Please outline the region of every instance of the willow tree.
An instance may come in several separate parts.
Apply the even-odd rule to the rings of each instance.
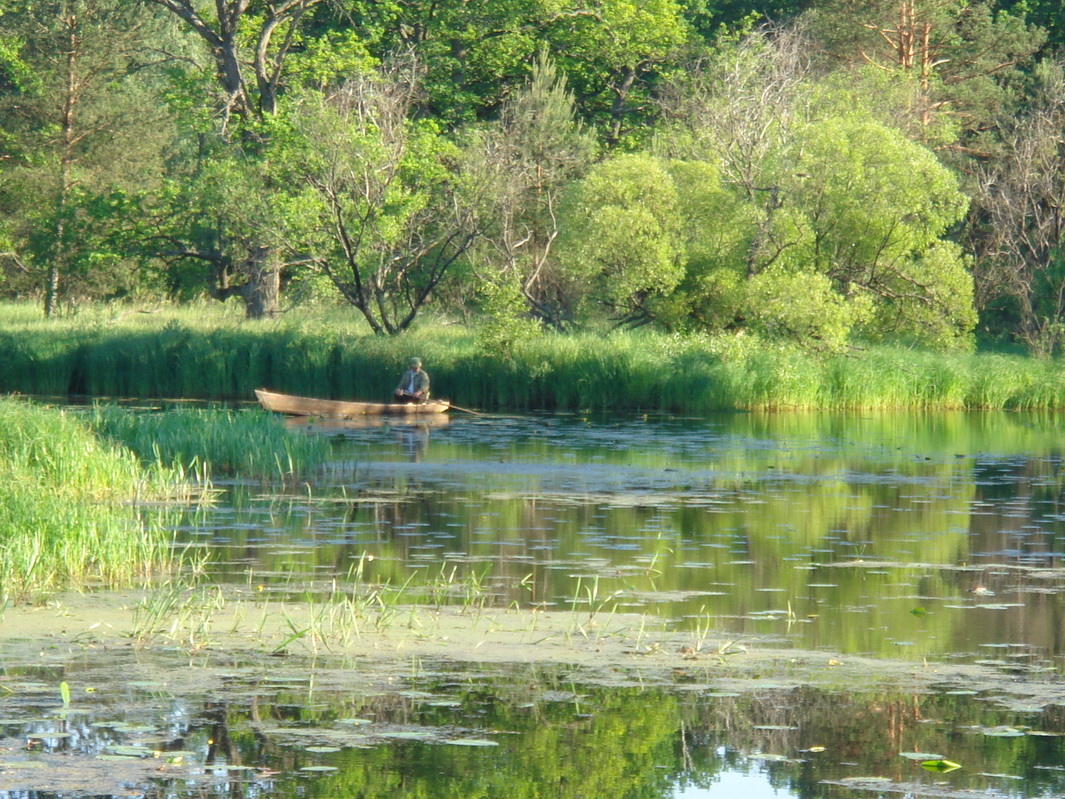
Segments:
[[[638,325],[654,321],[654,312],[649,303],[675,289],[684,277],[685,249],[678,191],[663,161],[643,154],[622,154],[598,164],[570,188],[564,200],[562,254],[563,268],[572,280],[584,284],[582,295],[606,307],[619,324]]]
[[[939,163],[931,149],[910,140],[863,103],[855,102],[848,86],[812,68],[809,37],[801,26],[756,32],[733,48],[725,46],[695,67],[673,93],[668,109],[669,135],[663,137],[663,152],[719,167],[721,186],[734,194],[735,204],[714,200],[735,229],[729,237],[716,234],[718,253],[712,258],[687,259],[685,285],[688,289],[692,316],[707,325],[757,329],[836,349],[853,337],[898,338],[944,347],[968,347],[974,325],[973,287],[966,258],[945,234],[962,219],[968,205],[953,174]],[[686,218],[684,230],[717,225],[717,218]]]
[[[826,277],[837,294],[851,303],[869,303],[868,319],[855,319],[857,330],[876,339],[904,338],[943,348],[969,348],[976,319],[968,260],[945,234],[964,218],[969,202],[959,189],[957,177],[942,165],[931,150],[874,121],[832,118],[813,122],[799,130],[782,155],[778,181],[786,206],[774,221],[777,241],[790,243],[783,251],[773,247],[759,271],[808,272]]]

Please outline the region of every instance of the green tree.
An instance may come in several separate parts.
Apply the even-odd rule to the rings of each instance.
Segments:
[[[588,166],[595,147],[594,139],[575,118],[574,100],[546,51],[542,50],[528,85],[505,104],[498,123],[478,132],[467,147],[469,171],[482,175],[480,182],[488,183],[481,215],[485,220],[472,261],[478,273],[478,282],[491,296],[499,311],[515,311],[521,306],[501,300],[515,293],[524,299],[525,312],[559,330],[565,325],[566,306],[562,283],[552,251],[559,232],[558,204],[565,185]]]
[[[1039,27],[1047,32],[1047,48],[1056,53],[1060,53],[1065,45],[1065,7],[1057,0],[1000,0],[999,6],[1018,15],[1023,14],[1028,22]]]
[[[588,298],[607,307],[621,324],[642,324],[653,320],[654,314],[649,302],[674,290],[684,277],[684,247],[677,189],[664,162],[647,155],[623,154],[598,164],[569,191],[563,211],[563,268],[572,279],[585,285]]]
[[[661,72],[666,69],[691,34],[678,0],[646,0],[637,4],[627,0],[600,0],[589,7],[579,6],[570,13],[554,20],[547,34],[557,61],[566,73],[586,118],[599,128],[607,145],[614,146],[642,139],[642,128],[656,113],[653,89]]]
[[[289,181],[304,188],[293,200],[287,216],[300,220],[300,237],[291,248],[306,246],[309,260],[327,276],[345,300],[360,311],[375,333],[393,334],[407,329],[443,279],[472,244],[479,227],[473,203],[467,204],[458,188],[463,177],[457,172],[458,155],[453,145],[436,133],[433,125],[410,120],[409,113],[418,89],[416,65],[402,62],[393,72],[385,70],[353,76],[339,89],[315,98],[308,94],[293,119],[294,137],[284,156]]]
[[[188,72],[184,90],[184,116],[195,127],[190,133],[196,143],[188,168],[181,178],[195,183],[207,179],[224,181],[223,193],[248,189],[247,201],[206,206],[201,213],[191,213],[184,201],[199,194],[203,186],[188,186],[171,192],[181,203],[162,212],[172,220],[185,220],[184,229],[171,225],[167,236],[170,245],[160,249],[160,255],[212,264],[210,273],[218,278],[210,293],[221,299],[235,295],[242,297],[249,318],[274,315],[280,308],[281,271],[284,261],[271,232],[276,220],[269,210],[285,203],[285,187],[277,183],[266,159],[271,138],[282,121],[277,118],[282,91],[288,84],[296,50],[317,54],[303,36],[322,0],[219,0],[211,6],[188,0],[142,0],[165,9],[196,37],[212,66]],[[208,157],[222,159],[226,165],[223,169],[205,170]],[[257,208],[268,213],[255,219],[249,213]],[[272,196],[274,201],[255,201]]]
[[[1019,79],[1019,68],[1043,45],[1045,32],[1025,23],[1023,17],[994,7],[993,2],[949,0],[826,0],[807,15],[812,30],[832,61],[854,66],[865,65],[904,80],[911,89],[905,106],[897,109],[915,138],[943,147],[959,136],[966,145],[993,121],[1002,108],[1011,106],[1013,84]],[[956,134],[944,136],[941,117],[946,117]]]
[[[652,91],[661,71],[668,68],[671,57],[691,36],[678,0],[616,0],[529,2],[525,0],[391,0],[387,2],[360,3],[355,18],[379,57],[398,50],[412,49],[426,68],[424,109],[450,126],[494,118],[510,95],[525,83],[541,47],[545,45],[574,92],[578,113],[612,145],[642,136],[647,122],[657,114]]]
[[[779,177],[787,212],[776,219],[776,240],[789,243],[761,253],[757,260],[785,270],[800,268],[826,275],[842,298],[872,296],[874,316],[863,332],[878,338],[904,336],[939,346],[966,346],[975,323],[972,282],[959,248],[942,240],[946,230],[963,219],[968,203],[952,174],[939,163],[931,151],[878,123],[847,119],[829,119],[809,124],[789,145]]]
[[[0,20],[0,114],[3,130],[0,146],[6,167],[2,203],[9,231],[9,272],[18,283],[43,295],[45,315],[54,315],[62,295],[117,291],[129,278],[120,273],[130,268],[120,248],[113,213],[129,211],[125,195],[147,188],[158,178],[162,145],[157,134],[166,127],[153,107],[158,101],[144,69],[144,43],[158,30],[152,17],[119,0],[65,0],[53,2],[9,4]]]
[[[959,222],[967,205],[954,176],[925,148],[880,122],[859,103],[847,109],[846,94],[811,70],[808,38],[801,27],[758,31],[731,48],[725,44],[688,73],[670,95],[667,132],[660,149],[690,161],[720,163],[720,180],[740,204],[725,212],[735,231],[729,245],[710,258],[689,259],[685,284],[692,315],[709,328],[750,326],[835,348],[856,332],[875,337],[904,336],[939,346],[965,346],[973,327],[972,282],[959,249],[942,241],[946,231]],[[745,259],[736,253],[746,245]]]
[[[670,329],[692,329],[717,332],[736,327],[743,314],[746,292],[747,262],[758,220],[758,207],[723,181],[720,169],[712,162],[695,160],[672,160],[666,165],[677,192],[685,261],[685,277],[670,295],[654,298],[651,304],[656,320]]]
[[[683,12],[684,16],[703,39],[711,41],[724,30],[732,31],[749,29],[752,25],[760,25],[768,23],[778,24],[792,19],[812,4],[812,0],[682,0]]]

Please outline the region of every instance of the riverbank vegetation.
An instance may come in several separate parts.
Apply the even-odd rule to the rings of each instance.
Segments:
[[[16,600],[32,592],[58,587],[127,584],[166,571],[175,561],[168,535],[157,513],[145,511],[137,504],[187,496],[191,488],[172,471],[141,463],[128,452],[100,441],[85,424],[65,413],[18,400],[0,400],[0,528],[4,532],[0,547],[0,601]]]
[[[513,344],[505,353],[485,349],[475,331],[438,320],[397,337],[378,337],[341,308],[293,311],[270,320],[248,321],[234,308],[211,305],[159,306],[144,314],[126,306],[92,308],[47,321],[38,307],[21,304],[0,304],[0,345],[7,354],[0,364],[0,390],[38,395],[253,401],[256,387],[328,398],[386,400],[406,360],[416,352],[432,375],[434,395],[463,406],[483,409],[668,412],[800,409],[933,409],[1054,410],[1065,407],[1065,374],[1057,360],[996,353],[940,353],[886,345],[852,348],[843,353],[814,353],[792,342],[767,340],[758,336],[673,334],[647,329],[540,335]],[[209,438],[209,430],[192,416],[162,415],[159,422],[174,426],[168,431],[141,429],[145,448],[168,441],[179,429]],[[275,462],[248,464],[240,453],[218,451],[212,460],[274,471]]]
[[[182,570],[185,558],[174,547],[167,523],[169,508],[210,497],[209,474],[285,480],[310,473],[324,461],[329,446],[324,440],[289,434],[280,420],[263,413],[235,413],[229,410],[177,409],[156,413],[99,405],[89,413],[56,409],[10,398],[0,400],[0,530],[0,605],[52,590],[147,583]]]
[[[312,0],[199,4],[184,0],[74,0],[58,5],[14,1],[0,14],[0,298],[32,298],[52,320],[96,299],[232,301],[252,320],[339,302],[366,332],[383,338],[414,330],[426,317],[462,323],[487,360],[437,358],[465,400],[516,407],[674,407],[705,382],[701,365],[673,371],[658,342],[690,336],[689,351],[737,352],[735,362],[720,361],[694,407],[959,403],[1010,407],[1047,402],[1039,367],[996,364],[1020,382],[987,390],[965,359],[977,343],[1052,358],[1065,347],[1065,182],[1058,132],[1065,114],[1065,36],[1056,4],[1007,0],[749,0],[721,5],[673,0],[536,3],[458,0],[394,3]],[[97,346],[89,334],[78,370],[65,367],[66,342],[28,344],[57,388],[97,392],[108,362],[121,363],[145,344],[160,347],[150,368],[106,389],[118,393],[204,393],[198,374],[171,367],[187,354],[218,382],[209,393],[240,396],[265,377],[319,394],[366,387],[398,345],[359,342],[368,357],[350,363],[327,334],[308,348],[314,367],[291,363],[260,336],[199,338],[183,326],[163,337]],[[566,341],[602,340],[603,330],[652,330],[647,339],[614,337],[595,351],[622,350],[617,366],[581,361],[579,381],[551,396],[569,366],[542,361],[544,353],[566,359]],[[933,368],[915,357],[867,390],[853,347],[914,347],[953,354]],[[506,365],[498,387],[457,381],[469,365]],[[691,382],[640,391],[644,356],[658,375]],[[441,349],[466,349],[467,337],[447,335]],[[800,363],[818,373],[790,387]],[[366,371],[351,380],[340,374],[351,365]]]
[[[244,479],[272,478],[283,482],[308,474],[323,463],[329,450],[328,442],[321,438],[291,434],[284,426],[280,418],[263,412],[244,412],[221,408],[172,408],[156,413],[141,412],[112,405],[96,405],[89,420],[92,429],[133,452],[142,462],[171,467],[180,474],[188,474],[201,484],[207,484],[211,476],[239,476]]]

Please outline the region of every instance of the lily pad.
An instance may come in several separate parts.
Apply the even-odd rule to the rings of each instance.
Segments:
[[[106,748],[104,753],[124,757],[129,757],[146,758],[154,756],[154,750],[142,746],[128,745],[111,745]]]
[[[933,772],[944,773],[959,769],[961,765],[952,761],[944,759],[933,759],[924,761],[921,764],[922,768]]]
[[[983,729],[983,734],[988,737],[1023,737],[1027,734],[1025,731],[1010,727],[996,727],[994,728],[987,728]]]
[[[433,733],[429,731],[421,731],[412,730],[408,731],[395,731],[379,733],[381,738],[400,739],[423,740],[433,737]]]

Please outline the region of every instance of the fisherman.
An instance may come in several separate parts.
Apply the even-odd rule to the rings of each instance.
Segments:
[[[422,370],[422,360],[418,357],[412,357],[409,362],[409,369],[405,371],[399,383],[394,392],[394,401],[401,403],[425,403],[429,398],[430,379],[427,373]]]

